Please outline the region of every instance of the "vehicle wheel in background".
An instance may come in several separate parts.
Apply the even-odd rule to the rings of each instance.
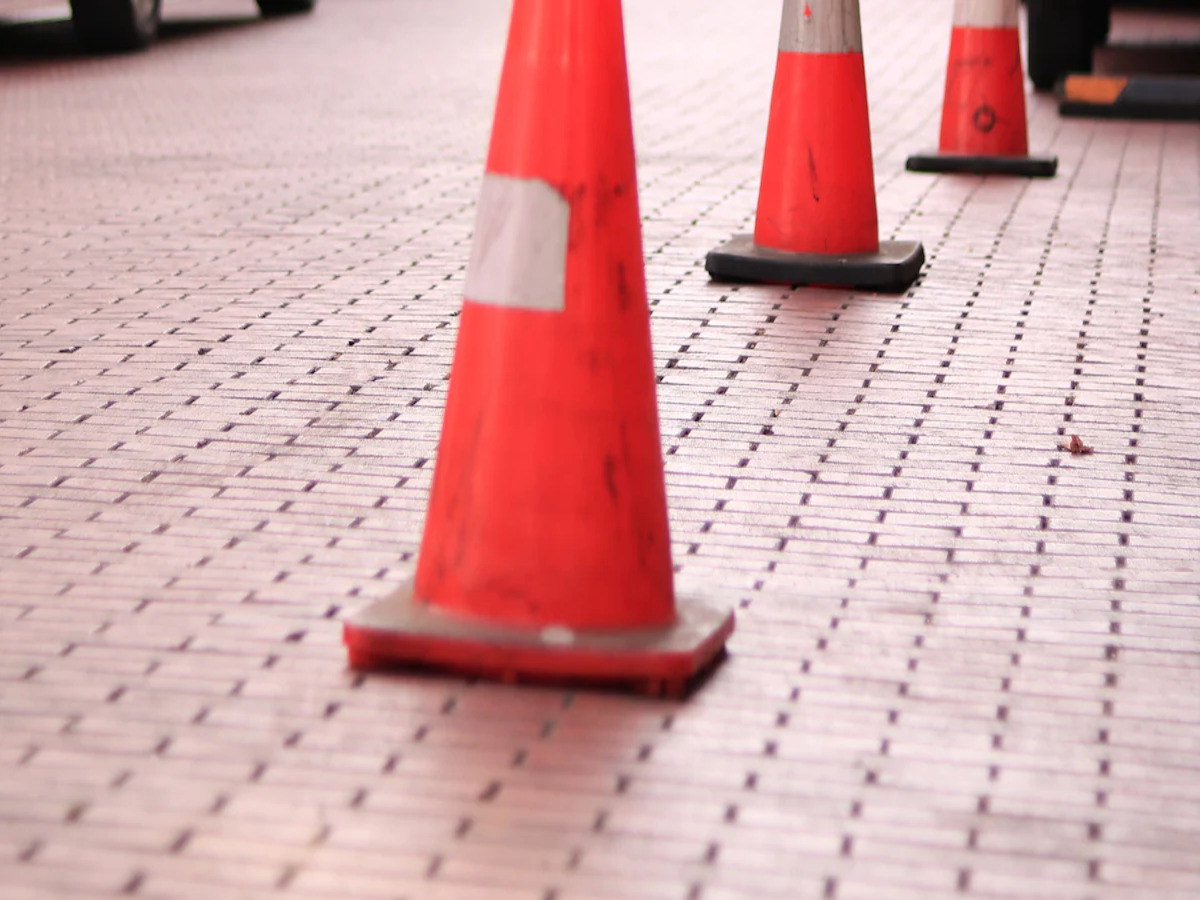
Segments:
[[[87,50],[94,52],[119,52],[141,49],[153,42],[157,36],[160,17],[160,0],[70,0],[73,26],[80,41]]]
[[[263,16],[283,15],[295,13],[310,12],[315,6],[316,0],[257,0],[257,4]]]
[[[1089,72],[1092,67],[1092,48],[1106,39],[1111,19],[1111,0],[1026,0],[1027,18],[1027,69],[1034,86],[1039,90],[1050,90],[1060,78],[1071,72]]]
[[[1112,10],[1112,0],[1093,0],[1086,5],[1085,12],[1087,19],[1086,25],[1093,48],[1106,43],[1111,28]]]

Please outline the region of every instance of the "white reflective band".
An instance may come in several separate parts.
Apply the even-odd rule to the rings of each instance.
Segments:
[[[545,181],[487,173],[484,178],[477,209],[474,236],[464,289],[464,298],[479,303],[514,308],[545,311],[564,310],[565,276],[570,210],[569,202]]]
[[[953,27],[994,28],[1018,28],[1019,0],[955,0],[953,19]]]
[[[861,25],[857,0],[785,0],[779,43],[779,52],[802,53],[862,53]]]

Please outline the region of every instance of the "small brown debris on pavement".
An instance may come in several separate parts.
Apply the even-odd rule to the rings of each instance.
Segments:
[[[1085,445],[1078,435],[1072,435],[1069,443],[1061,443],[1056,446],[1061,451],[1067,451],[1074,455],[1088,455],[1094,453],[1094,448],[1090,446]]]

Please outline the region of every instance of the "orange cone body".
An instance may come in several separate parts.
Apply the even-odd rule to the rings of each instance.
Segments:
[[[812,4],[802,1],[786,3],[773,89],[754,236],[757,245],[790,252],[836,254],[876,252],[879,243],[864,64],[857,4],[839,10],[836,3]]]
[[[415,581],[400,597],[346,625],[352,665],[412,660],[507,676],[541,674],[679,683],[717,655],[732,627],[732,615],[697,606],[681,617],[676,610],[644,271],[620,0],[515,0],[475,232],[437,462]]]
[[[1028,152],[1025,98],[1018,21],[1018,0],[956,0],[941,122],[939,149],[943,152],[982,155],[1025,156]]]
[[[570,205],[563,310],[551,312],[478,301],[467,286],[428,518],[416,578],[416,595],[464,612],[484,612],[518,624],[558,623],[579,627],[665,624],[673,619],[672,572],[643,267],[639,214],[619,2],[540,2],[517,1],[487,164],[488,178],[538,179]],[[550,60],[556,77],[538,84]],[[556,47],[572,50],[556,59]]]
[[[785,0],[754,233],[735,237],[706,255],[706,268],[713,279],[802,284],[839,285],[894,291],[906,289],[917,277],[925,256],[918,242],[879,240],[868,108],[858,0]]]
[[[1029,157],[1024,79],[1019,36],[1019,0],[956,0],[943,102],[938,154],[919,154],[909,158],[907,168],[916,171],[953,172],[1047,176],[1055,174],[1057,159]]]

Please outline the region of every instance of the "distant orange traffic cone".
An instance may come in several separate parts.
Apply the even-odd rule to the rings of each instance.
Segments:
[[[693,600],[676,609],[645,282],[620,0],[515,0],[473,245],[440,445],[415,582],[352,619],[343,631],[352,667],[418,663],[510,679],[526,676],[641,683],[675,692],[719,654],[733,627],[733,614]]]
[[[939,152],[910,156],[905,167],[911,171],[1017,175],[1049,177],[1056,173],[1057,157],[1029,157],[1028,150],[1024,76],[1020,48],[1018,13],[1019,0],[956,0],[942,113]]]
[[[796,284],[842,285],[883,290],[903,290],[915,279],[925,258],[922,245],[914,241],[879,242],[879,238],[858,0],[785,0],[754,235],[740,235],[708,254],[705,267],[713,278]]]

